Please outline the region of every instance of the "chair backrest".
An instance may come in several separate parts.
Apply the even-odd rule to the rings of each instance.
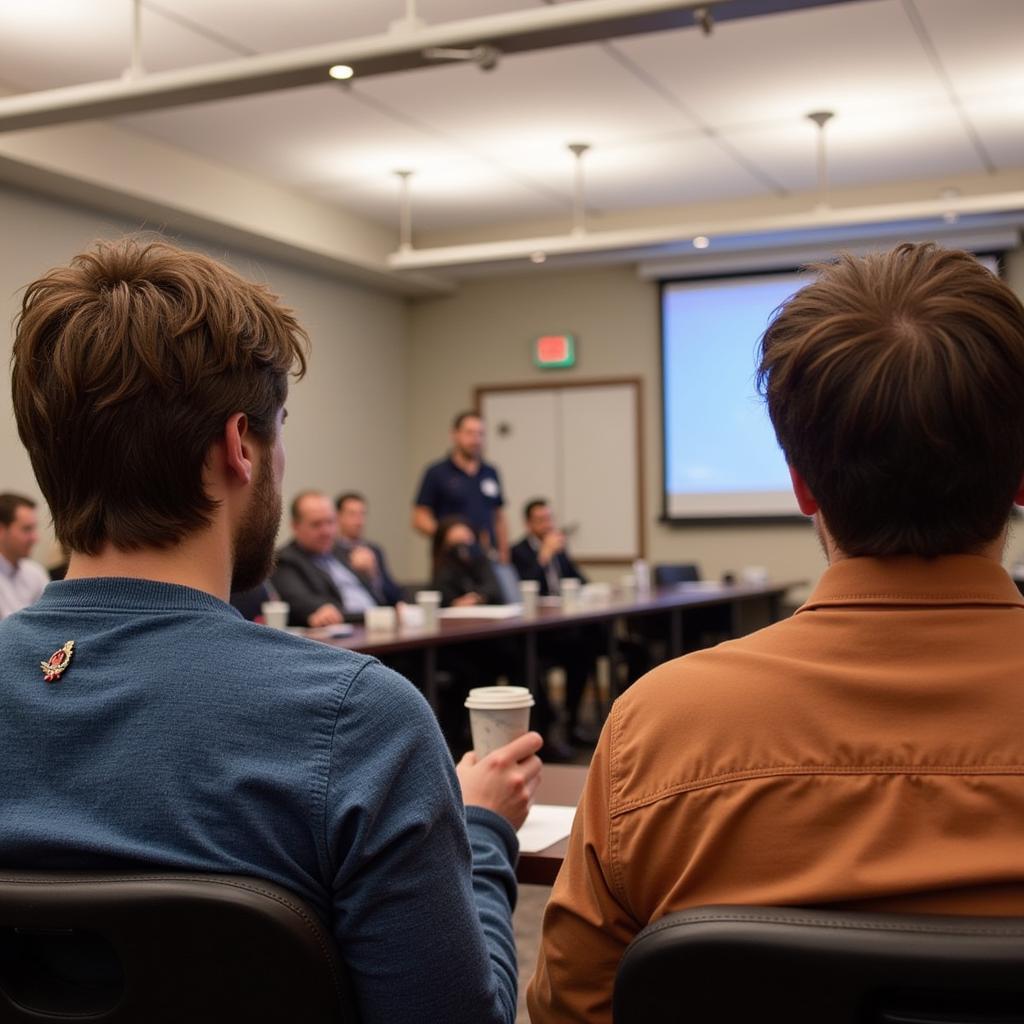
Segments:
[[[630,944],[620,964],[614,989],[614,1024],[666,1024],[670,1021],[781,1022],[788,1024],[1007,1024],[1024,1022],[1024,919],[882,914],[802,909],[725,906],[698,908],[668,915],[646,928]]]
[[[512,604],[520,602],[519,578],[514,567],[510,565],[498,562],[492,562],[491,566],[499,585],[504,603]]]
[[[654,566],[654,581],[656,586],[668,586],[679,583],[690,582],[696,582],[701,579],[699,567],[693,563],[682,563],[674,564],[662,563]]]
[[[346,974],[328,931],[305,902],[280,887],[258,879],[228,875],[51,873],[0,870],[0,1022],[85,1020],[115,1024],[145,1022],[149,1024],[296,1021],[334,1023],[355,1021]]]

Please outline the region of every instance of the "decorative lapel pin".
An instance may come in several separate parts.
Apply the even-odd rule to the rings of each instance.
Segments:
[[[69,640],[59,649],[53,653],[47,661],[39,663],[44,675],[44,681],[49,683],[57,680],[69,666],[73,655],[75,643],[73,640]]]

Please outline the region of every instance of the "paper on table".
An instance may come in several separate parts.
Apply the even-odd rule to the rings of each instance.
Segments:
[[[518,604],[509,604],[507,605],[468,605],[441,609],[438,614],[441,618],[494,619],[501,619],[513,617],[522,614],[522,606]]]
[[[567,837],[570,833],[576,809],[572,806],[535,804],[530,810],[527,819],[518,832],[520,851],[524,853],[535,853],[545,849]]]

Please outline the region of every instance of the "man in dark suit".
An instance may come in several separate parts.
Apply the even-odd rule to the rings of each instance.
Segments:
[[[357,492],[351,491],[339,495],[335,502],[339,543],[346,556],[346,563],[361,579],[379,604],[396,605],[403,600],[403,589],[391,576],[383,551],[380,546],[366,540],[364,536],[367,511],[367,502],[364,496]]]
[[[556,527],[552,510],[547,500],[538,498],[526,503],[524,516],[527,533],[511,550],[511,559],[521,580],[534,580],[539,582],[541,596],[559,595],[561,591],[561,580],[572,577],[586,583],[586,578],[567,551],[565,534]],[[588,678],[594,672],[596,659],[605,645],[604,629],[599,626],[582,626],[556,631],[546,631],[540,634],[538,651],[541,657],[562,666],[566,675],[566,734],[570,742],[588,742],[578,729],[578,711]]]
[[[347,562],[347,554],[338,540],[336,514],[332,501],[324,493],[306,490],[295,497],[291,507],[293,540],[277,553],[277,566],[271,578],[272,586],[290,607],[289,624],[299,626],[322,627],[349,621],[361,621],[366,610],[379,605],[367,582]]]
[[[511,550],[512,561],[521,580],[536,580],[540,585],[541,596],[557,595],[561,592],[560,581],[565,578],[577,578],[584,584],[587,579],[566,551],[566,535],[555,527],[553,512],[546,499],[532,499],[525,507],[524,514],[527,533]]]

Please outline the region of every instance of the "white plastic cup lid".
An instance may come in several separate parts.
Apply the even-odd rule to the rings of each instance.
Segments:
[[[495,685],[470,689],[464,706],[471,710],[509,710],[532,707],[534,703],[533,695],[527,688],[514,686],[499,686]]]
[[[539,592],[540,586],[539,582],[535,580],[522,580],[519,585],[522,592]]]
[[[440,591],[433,591],[425,590],[416,592],[415,598],[417,603],[440,603],[442,595]]]

